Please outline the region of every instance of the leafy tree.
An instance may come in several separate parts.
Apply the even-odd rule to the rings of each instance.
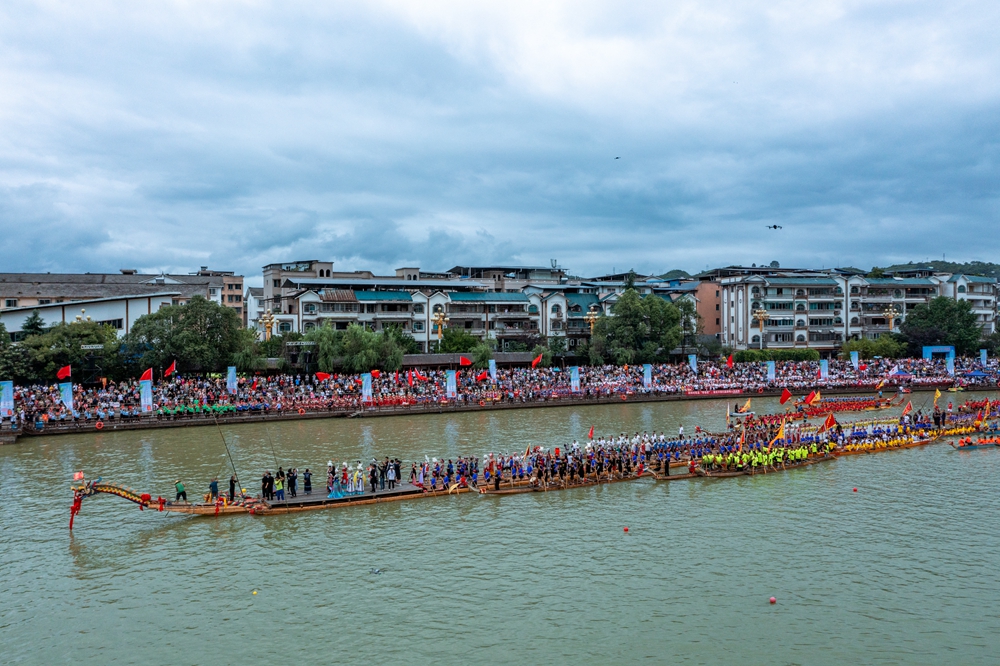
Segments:
[[[703,322],[694,302],[687,298],[681,298],[674,304],[680,314],[681,340],[681,352],[687,354],[690,347],[696,347],[698,335],[702,333],[704,329]]]
[[[258,341],[256,332],[249,329],[241,329],[238,333],[236,348],[230,361],[242,372],[251,372],[267,369],[267,358],[263,353],[263,345]]]
[[[553,355],[561,355],[565,354],[567,350],[566,341],[565,337],[553,336],[548,338],[547,346]]]
[[[552,357],[552,352],[547,346],[541,345],[536,345],[532,351],[533,358],[537,358],[541,354],[541,359],[539,365],[543,367],[548,367],[551,365]]]
[[[739,363],[752,362],[775,361],[816,361],[820,360],[820,355],[818,351],[814,349],[774,349],[776,350],[767,349],[763,350],[753,349],[737,351],[733,353],[734,361]]]
[[[467,353],[471,351],[482,342],[476,337],[471,335],[461,328],[449,328],[444,328],[442,338],[436,350],[437,353]]]
[[[325,372],[331,372],[338,368],[354,373],[367,372],[373,369],[392,371],[402,369],[403,355],[415,347],[400,330],[390,327],[381,333],[369,330],[353,322],[346,330],[338,331],[328,324],[313,330],[306,335],[306,339],[317,342],[317,356],[319,369]]]
[[[201,372],[220,371],[230,363],[235,353],[244,351],[245,337],[241,332],[241,322],[232,309],[207,300],[200,296],[195,296],[185,305],[163,306],[159,311],[139,318],[135,323],[126,339],[127,349],[136,363],[135,370],[151,367],[165,367],[176,359],[179,370]]]
[[[117,345],[117,331],[111,327],[92,322],[60,323],[43,334],[29,336],[21,344],[27,352],[35,379],[46,382],[54,380],[57,370],[66,365],[81,366],[89,352],[83,350],[80,346],[99,344],[108,347],[109,340],[112,351]]]
[[[633,289],[626,289],[613,308],[613,316],[600,316],[596,323],[590,349],[591,363],[603,363],[606,358],[620,365],[627,364],[665,361],[680,341],[682,336],[680,311],[672,304],[657,296],[642,297]]]
[[[0,322],[0,380],[12,380],[19,384],[28,383],[33,379],[31,361],[26,348],[22,345],[14,345],[4,325]]]
[[[875,340],[870,339],[850,340],[845,342],[841,349],[841,358],[849,359],[851,351],[857,351],[861,359],[867,360],[877,356],[887,358],[899,358],[906,353],[907,345],[905,340],[893,334],[884,334]]]
[[[901,327],[901,331],[909,345],[909,353],[913,356],[921,356],[923,346],[932,345],[954,345],[957,355],[969,355],[979,350],[982,333],[969,301],[952,299],[945,297],[936,297],[926,304],[919,305],[909,312]]]
[[[38,311],[34,310],[23,322],[21,331],[24,338],[41,335],[45,332],[44,322]]]
[[[874,278],[885,278],[885,270],[881,268],[877,267],[872,267],[872,269],[868,272],[867,277]]]
[[[484,369],[489,366],[489,362],[493,357],[493,350],[490,344],[481,343],[472,350],[474,366],[478,369]]]

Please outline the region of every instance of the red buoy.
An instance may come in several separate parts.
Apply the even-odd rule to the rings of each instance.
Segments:
[[[857,488],[855,488],[857,487],[853,488],[853,492],[857,492]]]
[[[629,530],[629,529],[626,525],[626,527],[624,527],[624,531],[626,534]]]
[[[772,604],[776,604],[776,598],[772,596],[771,598],[770,596],[769,603]]]

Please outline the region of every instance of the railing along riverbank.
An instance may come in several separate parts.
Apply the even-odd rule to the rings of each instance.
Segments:
[[[450,400],[443,402],[425,402],[406,405],[374,405],[363,407],[292,410],[272,410],[220,415],[208,414],[138,416],[111,419],[101,422],[80,419],[69,422],[47,422],[39,429],[29,423],[19,430],[4,430],[0,442],[10,444],[18,436],[30,437],[39,436],[131,431],[172,428],[213,426],[217,423],[231,425],[315,419],[346,418],[365,418],[427,414],[434,414],[540,408],[721,399],[734,399],[780,397],[782,390],[746,391],[735,389],[722,389],[671,393],[660,392],[581,396],[577,397],[520,398],[475,402]],[[815,387],[828,396],[873,394],[871,387]],[[915,393],[927,393],[943,387],[926,385],[911,387]],[[972,387],[968,390],[995,390],[997,386]],[[887,393],[892,394],[899,387],[886,385]]]

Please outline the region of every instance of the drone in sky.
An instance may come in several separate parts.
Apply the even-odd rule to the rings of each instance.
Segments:
[[[767,225],[766,228],[771,229],[775,229],[775,230],[784,228],[782,226],[778,225],[774,224],[776,225]]]

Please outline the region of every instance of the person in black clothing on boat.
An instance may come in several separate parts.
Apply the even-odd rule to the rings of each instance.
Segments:
[[[306,495],[310,495],[312,490],[311,482],[311,478],[312,474],[308,468],[306,468],[303,474],[303,478],[304,484],[303,488]]]
[[[228,499],[230,503],[233,502],[235,495],[235,490],[237,481],[235,475],[231,475],[229,482],[229,490]]]

